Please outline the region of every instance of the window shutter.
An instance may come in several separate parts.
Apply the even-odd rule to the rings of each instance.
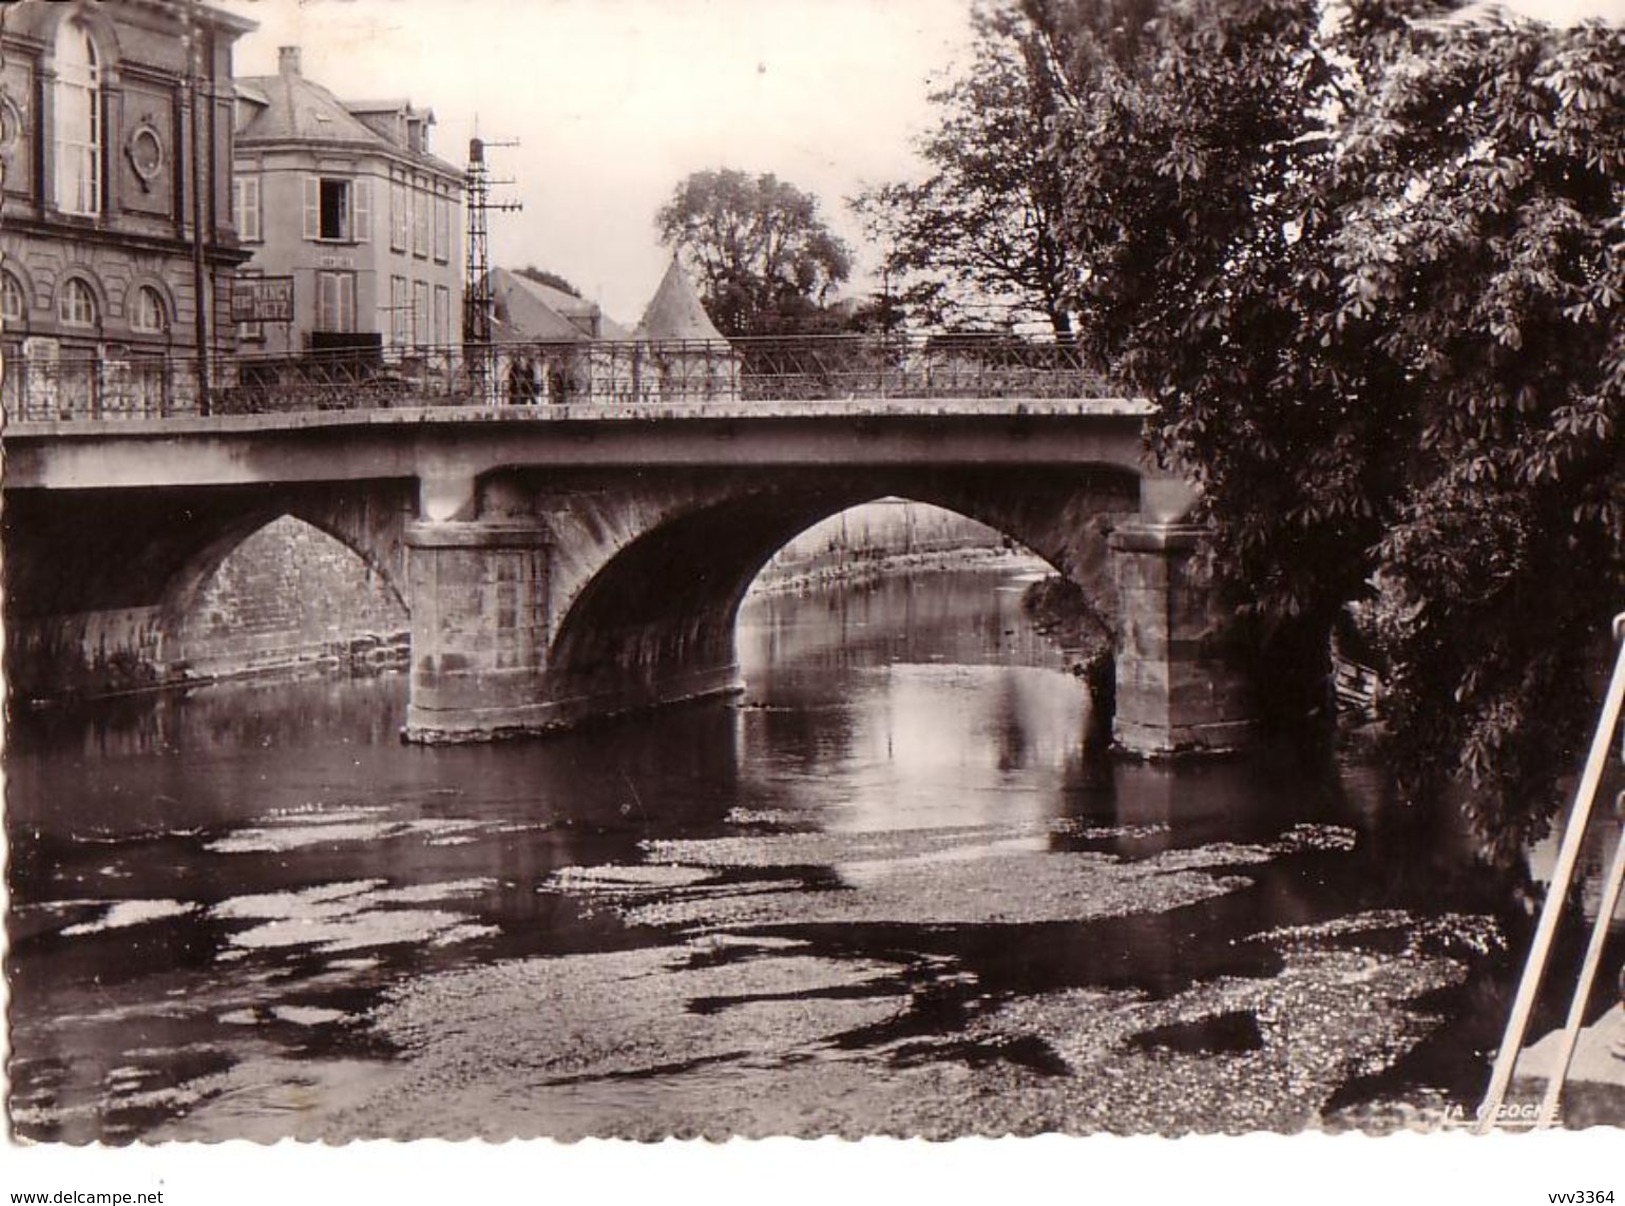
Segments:
[[[234,179],[235,224],[240,242],[260,242],[261,236],[260,179],[256,176],[239,176]]]
[[[407,214],[406,186],[398,179],[391,182],[391,249],[403,252],[406,248]]]
[[[413,181],[414,204],[413,254],[418,257],[426,257],[430,255],[432,195],[425,190],[425,182],[422,177],[415,177]]]
[[[390,288],[391,322],[392,343],[397,346],[404,346],[407,341],[407,282],[405,277],[396,275],[391,277]]]
[[[345,332],[353,332],[355,328],[355,274],[345,273],[337,276],[339,287],[339,329]]]
[[[304,239],[313,241],[319,239],[321,228],[320,220],[321,214],[320,179],[315,176],[307,176],[305,180]]]
[[[363,178],[354,182],[354,228],[353,236],[356,242],[365,243],[370,241],[372,230],[372,180]]]

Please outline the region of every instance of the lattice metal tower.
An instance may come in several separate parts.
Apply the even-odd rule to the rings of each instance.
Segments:
[[[519,202],[493,202],[489,196],[492,184],[512,182],[491,180],[485,158],[485,149],[489,147],[518,145],[513,142],[488,142],[474,136],[470,141],[469,160],[465,175],[465,205],[467,216],[466,261],[464,292],[463,337],[465,345],[487,346],[491,343],[494,305],[490,276],[487,214],[492,211],[516,211],[523,208]]]

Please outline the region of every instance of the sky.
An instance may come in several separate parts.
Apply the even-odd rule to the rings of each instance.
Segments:
[[[929,125],[928,78],[948,64],[969,37],[968,7],[947,0],[214,0],[261,23],[236,45],[237,74],[274,74],[279,46],[300,44],[303,73],[347,100],[402,96],[435,112],[434,151],[457,166],[465,164],[470,134],[521,145],[487,151],[493,177],[515,183],[492,188],[493,199],[521,201],[523,212],[489,215],[492,263],[513,268],[533,264],[561,273],[618,320],[634,323],[657,286],[671,253],[658,244],[654,215],[681,179],[694,170],[728,167],[775,174],[818,196],[825,219],[860,252],[861,233],[842,201],[865,185],[919,172],[909,139]]]
[[[560,273],[622,322],[637,321],[671,254],[658,243],[653,217],[679,181],[693,170],[726,167],[773,174],[819,196],[825,218],[859,253],[848,295],[870,289],[876,260],[843,202],[867,185],[922,173],[912,142],[931,125],[930,87],[965,51],[969,38],[969,0],[211,0],[260,23],[236,48],[237,74],[273,74],[281,45],[300,45],[304,74],[346,99],[406,98],[435,112],[434,150],[455,165],[465,164],[470,135],[520,144],[488,152],[492,175],[514,183],[493,189],[493,199],[519,201],[523,211],[489,215],[492,263],[514,269],[530,263]],[[1625,0],[1516,0],[1509,7],[1562,22],[1594,13],[1625,21]]]

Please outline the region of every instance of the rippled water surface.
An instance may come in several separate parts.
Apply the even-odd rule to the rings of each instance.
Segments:
[[[1502,1013],[1504,940],[1453,840],[1389,818],[1364,775],[1267,759],[1173,768],[1120,763],[1085,751],[1087,700],[1061,653],[1032,631],[1018,606],[1025,568],[893,577],[861,590],[753,599],[740,623],[747,695],[543,740],[444,749],[403,746],[404,680],[233,686],[23,719],[11,734],[7,812],[11,849],[12,1122],[19,1135],[39,1139],[844,1133],[1246,1129],[1430,1118],[1477,1091]]]

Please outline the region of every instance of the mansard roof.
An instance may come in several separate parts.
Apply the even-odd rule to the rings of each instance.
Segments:
[[[237,135],[237,142],[298,140],[311,142],[389,145],[351,113],[329,90],[296,74],[284,73],[273,76],[241,77],[238,82],[252,99],[258,100],[247,89],[265,98],[265,107],[251,117]]]
[[[239,98],[248,102],[249,112],[235,136],[238,149],[250,149],[259,144],[292,142],[358,149],[371,149],[421,164],[442,173],[461,177],[461,170],[434,155],[413,150],[383,136],[359,116],[398,108],[411,110],[408,102],[363,102],[353,105],[340,99],[327,88],[303,76],[296,53],[284,52],[281,72],[270,76],[242,76],[236,80]],[[431,111],[412,111],[412,116],[432,120]]]

